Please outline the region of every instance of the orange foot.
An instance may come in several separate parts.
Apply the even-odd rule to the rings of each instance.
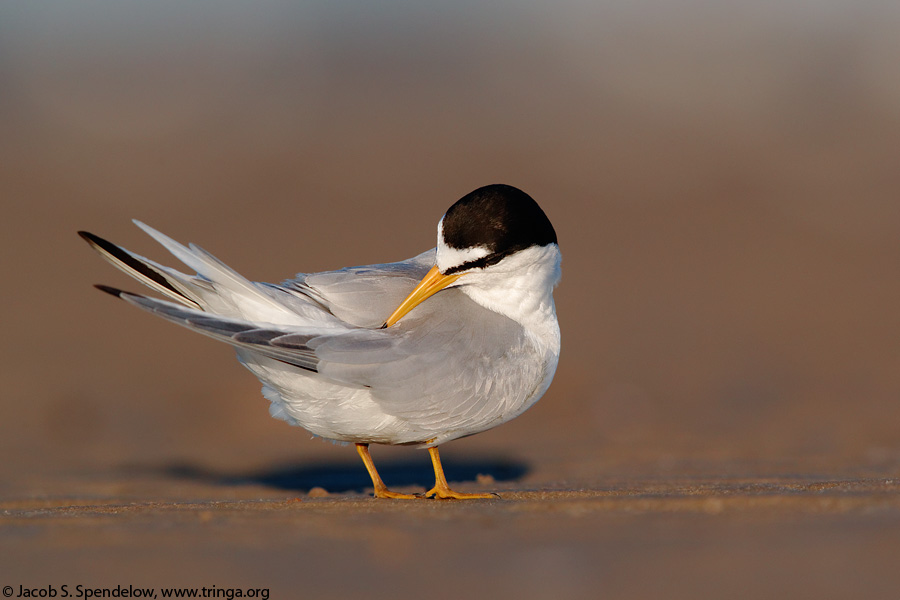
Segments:
[[[448,499],[486,499],[499,498],[499,495],[491,493],[481,494],[472,494],[455,492],[449,488],[446,478],[444,474],[437,447],[430,447],[429,452],[432,460],[435,473],[435,486],[425,494],[425,498]]]
[[[453,491],[445,484],[438,484],[433,488],[425,493],[425,497],[429,498],[433,497],[437,499],[455,499],[459,500],[474,499],[488,499],[501,498],[497,493],[462,493]]]
[[[400,493],[390,491],[384,483],[376,470],[368,449],[368,444],[361,443],[357,443],[356,446],[358,452],[364,463],[373,483],[375,498],[392,499],[417,499],[421,497],[417,495]]]
[[[375,488],[374,495],[375,498],[390,499],[421,499],[420,495],[400,493],[391,491],[386,487],[379,488]]]

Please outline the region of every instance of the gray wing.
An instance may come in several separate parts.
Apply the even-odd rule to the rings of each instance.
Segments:
[[[401,262],[352,267],[334,271],[309,274],[298,274],[296,278],[284,282],[279,285],[267,285],[269,292],[285,304],[298,303],[307,304],[311,302],[344,322],[357,327],[380,327],[388,316],[393,312],[434,264],[434,248],[415,257]]]
[[[434,249],[402,262],[348,268],[337,271],[301,275],[280,285],[250,281],[198,246],[191,244],[185,246],[143,223],[134,222],[187,266],[196,271],[196,275],[185,274],[138,255],[88,232],[78,232],[102,256],[115,266],[141,282],[186,306],[224,317],[249,321],[270,321],[297,326],[326,326],[340,329],[348,324],[366,327],[378,327],[412,289],[433,264]]]

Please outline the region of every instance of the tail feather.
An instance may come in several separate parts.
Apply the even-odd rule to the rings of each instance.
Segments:
[[[244,318],[255,321],[267,321],[291,323],[298,325],[306,324],[309,320],[278,300],[268,287],[250,281],[198,246],[192,244],[185,246],[145,224],[135,220],[136,224],[188,267],[195,271],[197,275],[188,275],[133,253],[93,234],[83,231],[78,232],[102,257],[122,271],[153,289],[187,307],[217,314],[224,317]]]
[[[84,239],[105,259],[117,268],[153,289],[181,303],[193,308],[202,309],[196,294],[192,293],[187,284],[188,276],[126,250],[100,237],[85,231],[78,231],[79,235]]]
[[[193,243],[186,246],[176,241],[155,229],[137,220],[132,221],[187,266],[195,270],[199,277],[214,284],[216,289],[229,291],[232,297],[240,297],[243,303],[252,303],[274,309],[280,314],[286,311],[285,306],[276,300],[269,294],[207,251]]]
[[[98,284],[98,289],[116,296],[133,305],[148,311],[169,321],[221,341],[228,343],[237,348],[243,348],[296,367],[312,372],[318,372],[319,360],[312,349],[307,345],[310,340],[318,336],[318,332],[305,333],[297,329],[285,328],[278,328],[268,325],[214,315],[196,309]]]

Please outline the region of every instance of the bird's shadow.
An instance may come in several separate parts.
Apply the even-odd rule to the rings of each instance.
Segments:
[[[242,472],[227,472],[187,463],[172,463],[147,469],[165,477],[223,486],[260,485],[296,493],[304,493],[315,487],[320,487],[332,492],[350,492],[363,493],[367,488],[371,489],[372,482],[362,464],[344,463],[288,464]],[[459,482],[473,481],[487,477],[496,482],[514,481],[523,477],[529,470],[525,463],[506,458],[495,458],[486,457],[473,459],[449,459],[442,462],[448,481]],[[383,460],[378,463],[378,472],[389,487],[419,486],[428,489],[434,484],[434,473],[428,461]]]

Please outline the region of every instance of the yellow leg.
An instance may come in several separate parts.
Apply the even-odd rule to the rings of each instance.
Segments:
[[[496,494],[471,494],[455,492],[449,488],[442,467],[437,447],[430,447],[429,451],[432,461],[435,473],[436,482],[434,487],[425,494],[426,497],[434,497],[440,499],[488,499],[500,497]]]
[[[358,452],[363,461],[368,472],[372,480],[374,488],[374,497],[379,498],[404,499],[417,499],[419,496],[394,492],[389,490],[380,477],[375,467],[368,449],[368,444],[362,443],[357,443],[356,446]]]

